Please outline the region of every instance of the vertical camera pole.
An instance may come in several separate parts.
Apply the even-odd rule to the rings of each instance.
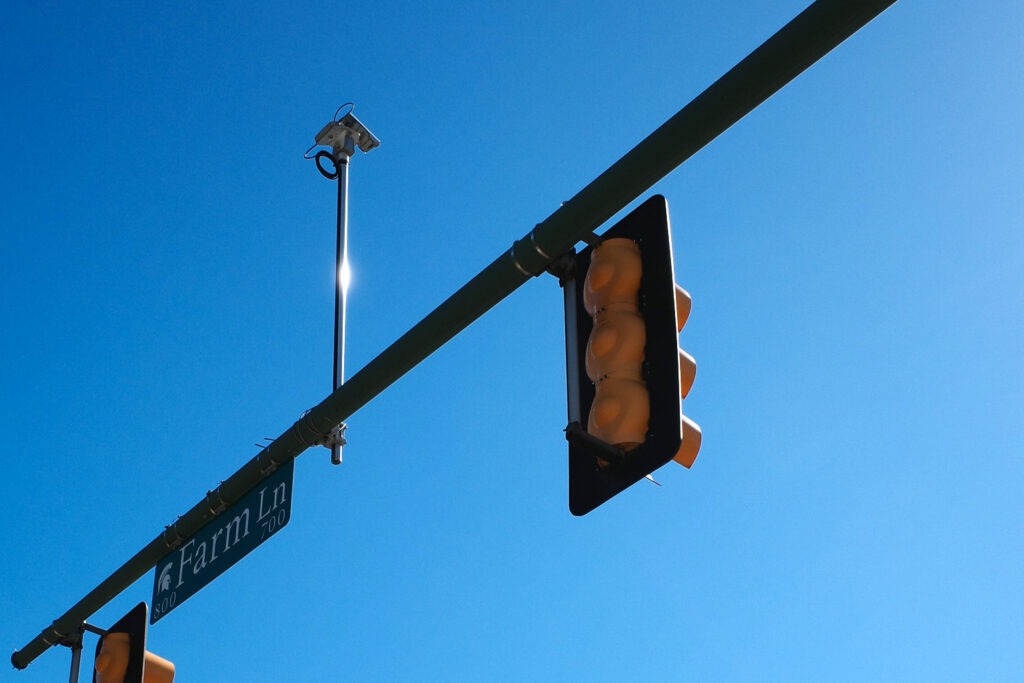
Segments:
[[[365,153],[379,146],[380,142],[353,114],[353,105],[349,103],[338,109],[333,119],[316,136],[315,143],[306,154],[306,158],[314,158],[318,169],[327,179],[336,179],[338,184],[335,309],[333,390],[339,388],[344,383],[344,353],[347,293],[350,275],[347,251],[348,214],[348,174],[349,162],[357,147]],[[336,428],[326,444],[331,450],[331,462],[336,465],[342,463],[342,446],[346,444],[345,432],[348,426],[343,423]],[[334,165],[334,172],[327,172],[319,161],[326,156]],[[331,147],[331,152],[322,150],[309,157],[309,151],[318,146]],[[348,111],[339,118],[340,113],[348,107]]]
[[[337,177],[338,189],[336,259],[335,313],[333,389],[340,387],[344,381],[344,354],[347,293],[350,274],[347,253],[348,209],[348,176],[349,160],[353,150],[347,143],[344,148],[334,147],[333,152]],[[331,444],[331,462],[336,465],[341,464],[344,431]],[[346,137],[346,143],[352,142],[352,137]]]

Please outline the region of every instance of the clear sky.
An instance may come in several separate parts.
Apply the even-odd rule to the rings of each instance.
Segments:
[[[670,202],[677,276],[695,300],[681,343],[699,362],[687,413],[704,428],[704,446],[692,471],[672,465],[581,519],[568,512],[562,293],[550,275],[532,280],[354,415],[341,468],[319,447],[297,459],[290,525],[150,629],[150,648],[178,664],[178,681],[460,680],[1024,680],[1024,86],[1024,6],[1015,0],[980,3],[902,0],[651,189]],[[807,0],[635,3],[12,3],[0,23],[2,178],[0,185],[0,423],[3,445],[0,641],[9,657],[258,451],[254,443],[278,435],[331,390],[335,189],[301,155],[341,103],[350,101],[383,145],[351,162],[349,368],[353,373],[806,6]],[[70,654],[62,647],[1,678],[15,682],[66,680]],[[152,593],[151,571],[89,621],[105,627]]]

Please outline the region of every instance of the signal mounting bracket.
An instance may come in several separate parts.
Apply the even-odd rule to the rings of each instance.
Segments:
[[[347,424],[343,422],[331,429],[325,438],[322,445],[333,451],[335,447],[341,447],[348,444],[346,436]]]

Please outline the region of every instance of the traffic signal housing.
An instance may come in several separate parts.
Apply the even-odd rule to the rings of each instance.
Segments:
[[[97,644],[94,662],[93,683],[172,683],[175,671],[173,663],[146,650],[147,620],[148,607],[143,601],[108,629],[106,633]]]
[[[695,377],[696,363],[678,344],[678,336],[690,312],[690,295],[675,283],[667,202],[660,194],[648,200],[601,236],[600,241],[574,255],[570,276],[563,277],[566,317],[569,466],[569,510],[576,516],[585,514],[673,459],[690,468],[700,448],[700,428],[682,413],[682,399],[687,395]]]

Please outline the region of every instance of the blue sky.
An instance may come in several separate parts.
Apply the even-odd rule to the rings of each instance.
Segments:
[[[309,450],[296,461],[293,517],[288,527],[150,629],[150,647],[178,664],[178,680],[1021,680],[1024,627],[1024,359],[1024,126],[1024,7],[1007,0],[978,5],[902,0],[654,187],[670,202],[677,277],[695,300],[681,343],[699,362],[686,412],[704,428],[704,445],[693,470],[670,466],[581,519],[567,510],[564,349],[561,293],[553,277],[533,279],[352,417],[344,465],[332,468],[326,449]],[[716,2],[477,3],[24,4],[7,9],[0,30],[4,83],[0,293],[0,430],[4,435],[5,548],[0,559],[0,638],[9,652],[21,647],[202,497],[327,394],[331,379],[334,189],[301,154],[340,104],[349,100],[383,145],[352,162],[348,368],[352,374],[797,13],[806,2]],[[55,648],[4,681],[63,681],[69,652]],[[151,572],[89,620],[106,627],[151,593]]]

